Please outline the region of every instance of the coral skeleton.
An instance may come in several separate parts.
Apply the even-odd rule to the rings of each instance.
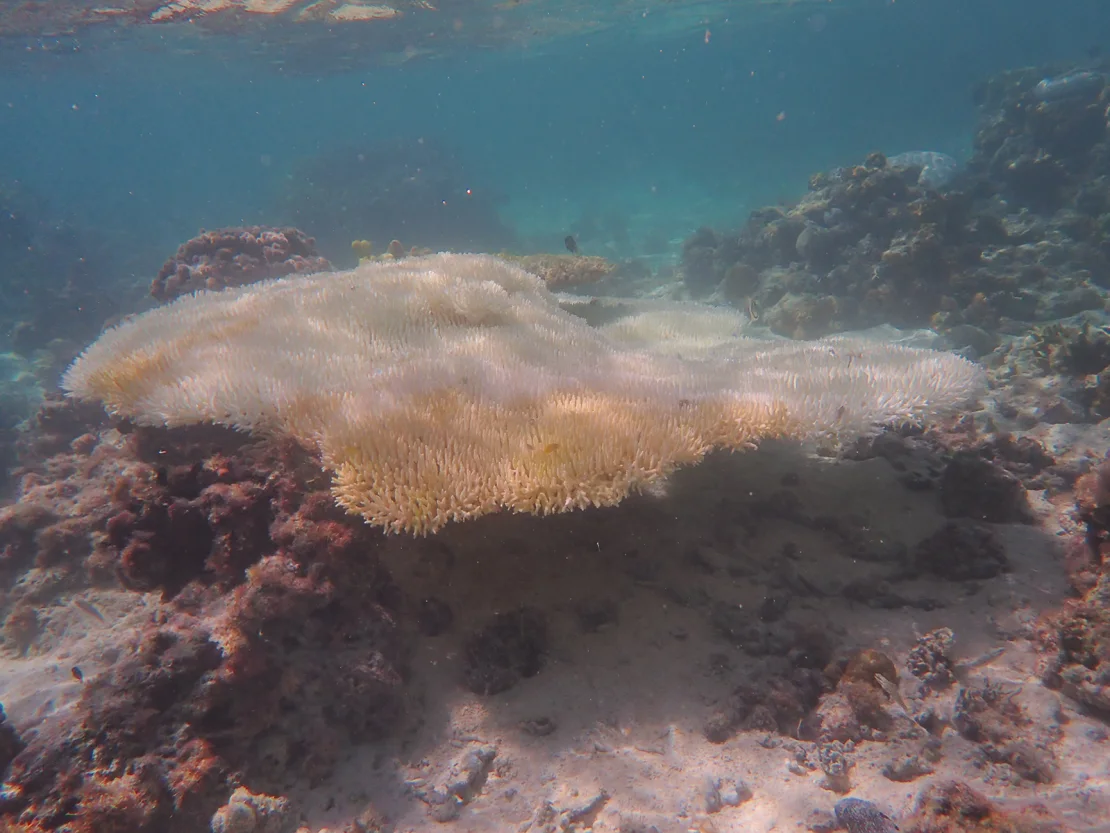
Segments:
[[[544,514],[614,504],[717,449],[743,449],[769,438],[857,437],[890,422],[926,420],[958,405],[980,389],[977,367],[955,355],[851,338],[803,342],[753,339],[740,335],[746,319],[730,310],[698,305],[638,305],[599,327],[565,310],[539,277],[491,256],[442,254],[361,265],[354,270],[284,278],[220,291],[203,291],[134,317],[101,335],[68,369],[62,385],[71,396],[102,402],[111,413],[148,425],[172,427],[209,422],[268,435],[289,436],[311,446],[334,474],[333,493],[342,507],[389,531],[427,534],[449,523],[503,510]]]

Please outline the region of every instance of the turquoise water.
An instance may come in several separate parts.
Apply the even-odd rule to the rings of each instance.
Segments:
[[[584,251],[625,257],[659,252],[701,225],[736,226],[754,207],[799,194],[813,171],[854,162],[867,152],[929,149],[965,156],[974,116],[969,90],[976,80],[1004,68],[1080,58],[1110,32],[1110,6],[1096,0],[1041,2],[1009,0],[821,3],[766,9],[723,3],[701,4],[669,26],[670,3],[620,7],[616,23],[596,33],[545,40],[525,36],[493,48],[458,37],[438,55],[413,48],[399,66],[374,65],[386,55],[378,38],[361,53],[357,26],[312,33],[304,27],[252,24],[232,34],[203,35],[190,23],[115,31],[90,27],[68,35],[10,38],[0,89],[0,177],[19,180],[49,201],[52,212],[96,231],[124,271],[145,279],[177,245],[202,227],[294,221],[327,240],[329,232],[281,203],[308,159],[336,148],[360,149],[386,141],[434,140],[457,155],[461,186],[480,196],[493,195],[500,216],[525,249],[559,249],[566,233],[580,232]],[[466,247],[467,238],[411,240],[414,245]],[[501,241],[473,239],[475,248]]]
[[[1110,831],[1110,612],[1110,0],[381,0],[20,0],[0,11],[0,830],[162,833],[572,830],[741,833],[776,830],[939,831],[953,817],[979,830]]]

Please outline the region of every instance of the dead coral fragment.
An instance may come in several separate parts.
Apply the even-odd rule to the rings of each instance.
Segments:
[[[932,631],[919,638],[915,647],[911,650],[907,659],[907,667],[914,676],[922,680],[928,685],[938,688],[942,688],[950,684],[955,677],[953,669],[954,665],[950,655],[956,639],[950,628],[941,628]]]
[[[244,787],[239,787],[234,792],[227,803],[216,811],[211,820],[210,827],[212,833],[278,833],[285,828],[286,817],[289,809],[289,802],[285,798],[253,793]]]

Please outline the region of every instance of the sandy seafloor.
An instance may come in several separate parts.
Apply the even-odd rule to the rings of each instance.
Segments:
[[[1039,656],[1030,639],[1037,616],[1059,606],[1069,592],[1056,539],[1069,531],[1067,514],[1031,493],[1038,525],[994,525],[1011,570],[990,580],[962,582],[924,576],[891,585],[915,606],[883,610],[840,595],[848,582],[886,571],[879,554],[912,546],[945,523],[935,491],[910,491],[901,482],[916,461],[817,459],[794,447],[767,446],[750,454],[720,455],[675,477],[666,494],[636,498],[621,507],[542,519],[508,516],[456,527],[424,540],[396,537],[386,542],[383,559],[406,592],[435,594],[456,612],[451,629],[417,644],[406,695],[407,715],[392,741],[357,748],[323,784],[290,783],[288,829],[341,831],[355,819],[388,818],[391,825],[356,829],[492,831],[783,831],[817,825],[843,795],[829,789],[812,744],[766,731],[741,731],[725,743],[711,744],[702,732],[708,718],[738,684],[759,682],[797,630],[828,634],[837,657],[862,648],[876,648],[896,659],[906,708],[915,713],[928,706],[950,718],[959,683],[919,701],[904,659],[921,634],[941,626],[953,630],[964,683],[999,683],[1031,718],[1030,741],[1056,756],[1055,782],[1043,786],[1014,778],[1011,768],[985,762],[978,746],[948,727],[934,746],[934,771],[903,784],[882,776],[883,765],[922,750],[924,740],[903,709],[890,702],[893,727],[883,742],[863,742],[851,750],[849,795],[869,799],[895,819],[909,812],[917,795],[932,781],[960,779],[1007,807],[1042,802],[1076,831],[1110,830],[1110,762],[1105,724],[1081,714],[1074,703],[1039,683]],[[87,677],[114,660],[114,638],[153,614],[158,598],[113,591],[82,592],[106,622],[72,605],[53,608],[29,657],[0,659],[0,696],[17,727],[65,710],[80,688],[69,669],[79,664]],[[523,607],[542,611],[549,629],[545,663],[539,673],[492,697],[473,694],[460,685],[465,635],[497,613]],[[868,541],[866,561],[826,530],[756,507],[788,483],[806,516],[845,518]],[[767,595],[778,596],[776,620],[765,624],[772,656],[754,656],[719,626],[727,611],[765,610]],[[419,796],[465,776],[467,755],[496,753],[474,782],[469,800],[451,821],[436,821],[435,806]],[[1068,426],[1042,434],[1049,451],[1104,447],[1106,431]],[[713,806],[710,785],[737,785],[738,806]]]
[[[701,731],[708,715],[736,684],[754,679],[762,664],[715,629],[710,611],[718,603],[749,610],[764,603],[766,585],[744,578],[780,568],[785,543],[798,545],[791,568],[829,597],[792,598],[780,623],[826,629],[840,645],[879,649],[902,661],[920,633],[950,627],[958,637],[956,659],[975,660],[1003,651],[968,673],[1013,687],[1039,731],[1051,726],[1060,735],[1052,744],[1062,767],[1052,786],[1010,786],[977,762],[975,746],[949,729],[935,773],[906,784],[890,781],[879,772],[884,764],[921,748],[921,739],[859,744],[854,754],[850,794],[874,801],[894,817],[909,811],[918,792],[932,779],[961,779],[1008,804],[1042,800],[1080,830],[1110,830],[1110,763],[1101,723],[1079,714],[1073,704],[1038,683],[1036,653],[1024,639],[1039,613],[1059,605],[1068,589],[1053,543],[1054,514],[1045,506],[1046,527],[998,526],[1013,571],[970,587],[938,579],[923,579],[898,586],[903,596],[941,601],[935,610],[879,610],[835,596],[845,583],[877,568],[840,552],[831,537],[786,521],[762,521],[754,538],[746,538],[742,506],[774,489],[790,472],[799,475],[798,493],[807,514],[859,518],[873,540],[894,550],[899,542],[911,546],[945,523],[932,493],[910,493],[886,459],[828,462],[810,458],[794,447],[766,448],[750,455],[720,456],[677,477],[668,498],[643,498],[624,508],[539,522],[511,518],[501,544],[476,525],[452,531],[453,568],[443,550],[397,539],[389,560],[402,583],[422,582],[458,609],[484,613],[524,604],[550,612],[552,654],[543,671],[502,694],[483,698],[457,687],[459,644],[449,636],[429,640],[419,650],[413,687],[420,708],[410,729],[393,747],[365,749],[327,789],[306,793],[301,806],[311,829],[336,823],[368,797],[403,830],[435,829],[411,785],[445,781],[450,767],[478,746],[497,748],[488,782],[455,823],[466,831],[543,830],[544,805],[554,807],[555,829],[565,829],[575,811],[600,803],[593,830],[758,831],[799,829],[813,810],[831,810],[840,796],[824,788],[821,768],[802,776],[789,771],[798,742],[750,730],[719,746],[708,742]],[[753,795],[739,806],[706,813],[707,781],[743,780]],[[617,602],[618,622],[584,635],[575,607],[601,598]],[[537,738],[524,728],[541,717],[555,722],[556,732]],[[937,696],[939,710],[951,709],[956,686]],[[643,561],[659,565],[655,578],[637,579]],[[743,542],[730,551],[712,540],[732,535]],[[911,728],[904,715],[895,727]]]

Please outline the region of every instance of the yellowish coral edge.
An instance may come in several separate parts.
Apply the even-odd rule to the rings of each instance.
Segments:
[[[746,449],[762,439],[798,434],[783,405],[758,406],[736,400],[675,401],[668,406],[592,392],[555,394],[540,404],[529,402],[516,407],[481,402],[456,393],[415,401],[394,414],[367,419],[362,430],[327,431],[321,448],[326,465],[335,472],[333,493],[345,509],[388,531],[427,535],[454,521],[469,520],[502,510],[545,515],[592,507],[612,506],[684,466],[698,463],[711,449]]]

